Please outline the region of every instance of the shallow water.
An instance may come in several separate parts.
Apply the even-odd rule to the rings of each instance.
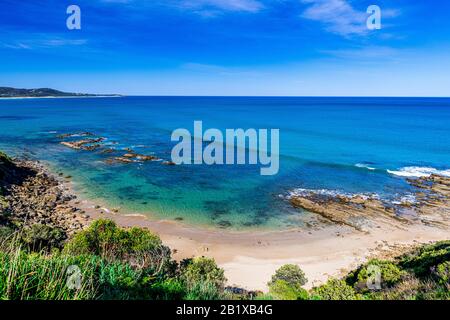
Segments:
[[[246,98],[127,97],[121,98],[45,99],[0,100],[0,148],[8,152],[47,161],[56,169],[72,176],[78,188],[94,199],[102,199],[113,207],[119,207],[126,211],[155,215],[159,218],[172,219],[181,218],[190,223],[236,228],[284,228],[302,225],[301,213],[291,208],[284,197],[296,189],[309,189],[333,192],[375,194],[394,201],[411,193],[410,187],[405,181],[405,177],[426,175],[434,172],[447,174],[450,167],[450,99],[320,98]],[[60,145],[57,134],[89,131],[119,144],[110,146],[119,149],[130,147],[139,153],[155,155],[168,161],[173,144],[169,138],[174,129],[187,127],[192,133],[194,120],[202,120],[204,128],[244,128],[280,128],[280,173],[274,176],[260,176],[260,166],[217,166],[197,165],[165,166],[158,162],[109,165],[104,162],[110,156],[97,152],[75,151]]]

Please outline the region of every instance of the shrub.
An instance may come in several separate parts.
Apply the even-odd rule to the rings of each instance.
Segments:
[[[449,240],[443,241],[430,245],[423,246],[416,250],[402,257],[399,264],[402,268],[412,270],[417,276],[422,277],[429,275],[431,269],[446,261],[450,261],[450,242]]]
[[[436,269],[436,275],[437,275],[439,279],[439,283],[443,285],[449,285],[450,283],[450,261],[446,261],[446,262],[439,264]]]
[[[297,285],[293,285],[284,280],[279,279],[271,282],[269,286],[269,294],[273,297],[279,300],[308,300],[308,292],[304,289]]]
[[[211,281],[205,280],[195,281],[190,283],[190,284],[187,288],[187,292],[184,299],[189,300],[225,300],[226,296],[222,289],[217,286],[217,283]]]
[[[373,259],[366,264],[362,266],[355,271],[349,274],[346,282],[358,289],[363,291],[367,290],[367,281],[370,277],[374,276],[372,270],[371,272],[370,267],[374,267],[378,268],[381,274],[381,286],[385,288],[390,287],[394,285],[401,280],[401,279],[406,273],[393,263],[388,261]]]
[[[357,295],[353,288],[346,283],[345,281],[341,280],[334,279],[330,279],[327,283],[323,285],[312,290],[312,298],[322,300],[356,300],[362,298],[358,295]]]
[[[0,151],[0,165],[3,164],[8,164],[12,162],[11,158],[7,155],[4,152]]]
[[[13,236],[14,232],[15,231],[11,228],[7,226],[4,226],[0,225],[0,243]]]
[[[153,267],[155,271],[159,272],[164,269],[171,267],[170,254],[170,249],[162,245],[160,237],[145,229],[137,228],[124,229],[119,227],[111,220],[98,220],[93,222],[89,228],[76,234],[70,242],[64,247],[64,252],[68,254],[94,254],[111,261],[117,260],[130,262],[132,264],[141,268]]]
[[[23,228],[20,234],[20,239],[22,243],[32,251],[39,251],[44,250],[48,252],[53,248],[62,248],[64,239],[66,238],[65,233],[61,229],[52,227],[46,225],[38,224],[34,224],[34,225]]]
[[[293,287],[300,287],[306,284],[308,280],[307,279],[303,271],[296,265],[291,264],[287,264],[279,268],[272,277],[271,281],[268,283],[269,287],[273,284],[279,280],[283,280],[288,284]]]
[[[0,152],[0,179],[4,179],[7,174],[9,168],[7,167],[11,167],[13,165],[12,160],[11,158],[1,151]],[[0,194],[1,196],[1,192]]]
[[[189,287],[191,287],[195,284],[200,283],[207,286],[213,285],[217,288],[223,288],[226,281],[223,270],[219,268],[213,259],[204,257],[198,257],[184,262],[184,268],[183,266],[182,276],[185,280]]]
[[[157,282],[151,285],[152,294],[154,299],[161,300],[181,300],[186,294],[186,288],[181,280],[172,278]]]

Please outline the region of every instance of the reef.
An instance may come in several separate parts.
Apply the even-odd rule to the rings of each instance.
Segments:
[[[306,191],[291,194],[288,198],[292,206],[317,214],[329,221],[335,223],[349,226],[360,231],[369,232],[370,226],[372,221],[382,221],[390,224],[399,225],[413,223],[422,223],[427,225],[442,226],[447,225],[450,214],[450,178],[436,175],[417,179],[408,179],[407,181],[415,188],[414,201],[409,201],[405,200],[394,202],[389,202],[372,195],[347,195],[328,193],[320,193],[312,191]]]

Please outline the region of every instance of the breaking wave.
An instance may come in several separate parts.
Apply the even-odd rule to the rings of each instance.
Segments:
[[[355,167],[361,168],[365,168],[372,171],[376,170],[376,168],[370,166],[370,165],[363,163],[358,163],[354,165],[356,166]]]
[[[398,170],[387,170],[388,173],[396,176],[405,177],[421,178],[422,177],[429,177],[433,174],[448,177],[450,177],[450,169],[444,170],[440,170],[430,167],[405,167]]]

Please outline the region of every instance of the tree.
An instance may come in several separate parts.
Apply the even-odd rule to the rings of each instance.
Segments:
[[[278,269],[274,275],[273,275],[271,280],[268,284],[269,288],[273,284],[278,280],[282,280],[292,286],[296,286],[300,287],[306,284],[308,281],[303,271],[296,265],[290,264],[286,264]]]

